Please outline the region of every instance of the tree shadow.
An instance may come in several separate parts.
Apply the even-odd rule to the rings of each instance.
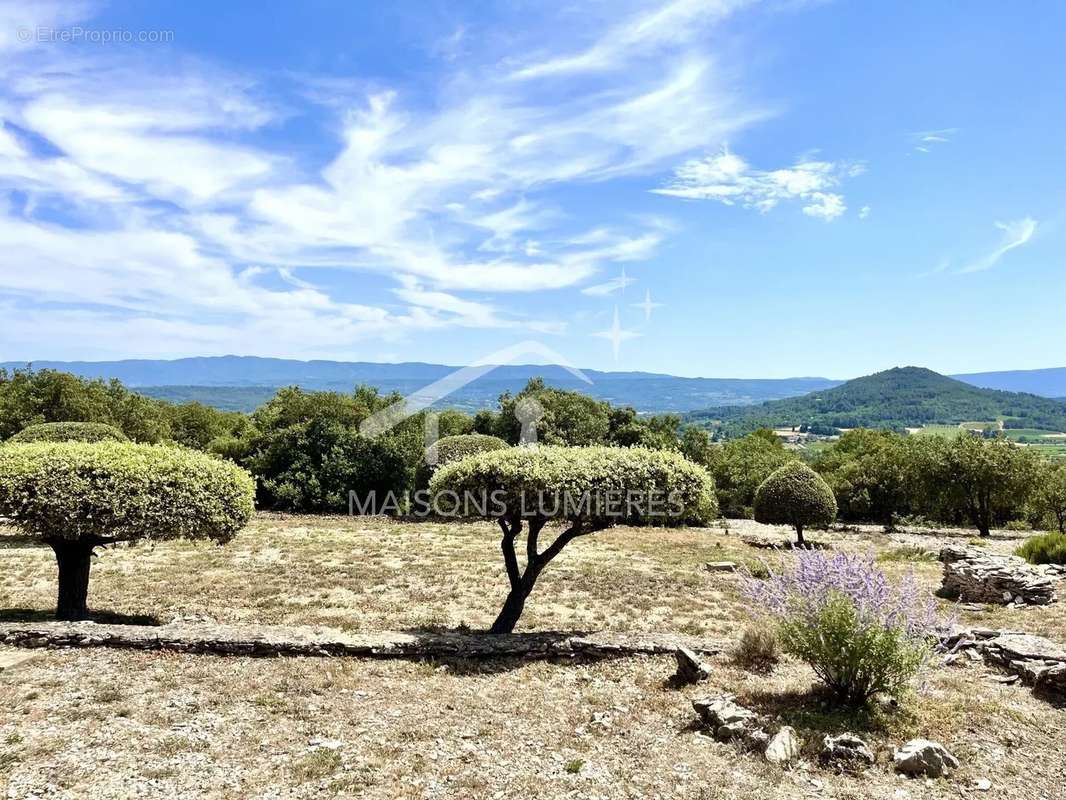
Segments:
[[[95,610],[90,612],[88,621],[103,624],[147,626],[158,626],[162,624],[156,616],[145,614],[128,614],[106,610]],[[20,608],[0,609],[0,622],[15,623],[25,623],[52,622],[56,621],[54,610],[47,610]]]
[[[758,691],[745,695],[742,704],[760,714],[780,720],[782,725],[789,725],[800,731],[819,735],[835,735],[844,731],[886,734],[917,719],[912,711],[893,702],[887,704],[871,701],[870,705],[860,707],[841,705],[825,687],[815,686],[807,691]]]

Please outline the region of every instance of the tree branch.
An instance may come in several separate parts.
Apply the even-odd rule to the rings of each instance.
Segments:
[[[498,522],[503,533],[501,544],[507,575],[512,589],[517,588],[521,579],[514,544],[520,522],[513,526],[505,518],[500,518]]]
[[[545,565],[558,555],[565,546],[573,539],[599,531],[608,527],[608,523],[596,523],[589,527],[583,527],[582,522],[574,522],[571,527],[558,536],[553,542],[540,556],[541,566]]]

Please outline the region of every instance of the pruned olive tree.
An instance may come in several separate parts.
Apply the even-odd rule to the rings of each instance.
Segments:
[[[429,452],[435,459],[436,466],[440,467],[474,454],[496,450],[505,449],[511,446],[505,441],[495,436],[475,433],[441,437],[429,448]]]
[[[194,451],[165,446],[106,442],[97,444],[79,443],[11,444],[0,447],[0,515],[8,516],[21,531],[39,538],[54,550],[58,566],[57,620],[74,620],[87,618],[87,593],[93,549],[120,541],[186,538],[228,542],[246,524],[254,510],[254,482],[249,474],[237,466]]]
[[[9,439],[9,443],[54,442],[74,442],[129,441],[121,430],[105,423],[83,422],[50,422],[31,425],[21,430]]]
[[[756,521],[769,524],[787,524],[795,527],[798,544],[804,545],[804,528],[829,525],[837,515],[837,504],[832,491],[824,479],[805,464],[795,461],[781,466],[768,476],[756,491],[754,501],[754,514]]]
[[[496,519],[502,532],[501,547],[510,588],[506,600],[489,632],[510,633],[514,628],[542,570],[573,540],[618,524],[673,524],[710,521],[717,513],[713,480],[707,471],[677,453],[636,448],[540,446],[512,448],[478,454],[440,468],[430,483],[437,512]],[[541,546],[540,535],[549,522],[562,522],[563,528],[547,546]],[[525,525],[525,564],[520,564],[516,545]]]

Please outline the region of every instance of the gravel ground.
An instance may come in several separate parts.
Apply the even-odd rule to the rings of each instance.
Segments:
[[[931,670],[924,689],[895,710],[857,716],[828,711],[812,688],[813,674],[803,665],[785,661],[770,676],[754,675],[718,658],[710,682],[679,690],[667,681],[675,666],[669,657],[594,662],[387,662],[350,659],[259,659],[93,650],[33,652],[33,658],[0,672],[0,797],[140,798],[353,797],[382,798],[775,798],[779,797],[904,798],[946,797],[1063,798],[1066,775],[1060,744],[1066,735],[1066,714],[1021,686],[1001,684],[985,666],[971,663]],[[489,525],[420,525],[337,518],[285,518],[262,515],[228,548],[173,544],[109,550],[95,567],[90,603],[114,615],[200,615],[223,621],[331,624],[355,630],[488,623],[504,593],[496,543]],[[751,523],[730,522],[728,531],[619,529],[573,544],[546,572],[522,620],[523,629],[668,630],[736,638],[756,617],[740,595],[736,576],[702,571],[705,561],[791,558],[748,548],[740,535],[786,535]],[[826,732],[858,731],[879,751],[879,764],[861,776],[839,775],[819,767],[811,756],[788,771],[698,733],[691,698],[720,692],[735,693],[739,701],[792,725],[812,749]],[[0,617],[47,617],[54,589],[50,551],[23,545],[0,547]],[[872,529],[820,534],[835,549],[873,550],[891,572],[912,568],[930,587],[939,583],[939,565],[919,555],[961,535],[882,534]],[[958,755],[964,765],[952,779],[927,782],[898,778],[887,764],[893,746],[917,735],[937,739]],[[1062,612],[1056,607],[975,613],[975,621],[1063,638]],[[1002,536],[988,544],[990,551],[1009,552],[1018,541]]]

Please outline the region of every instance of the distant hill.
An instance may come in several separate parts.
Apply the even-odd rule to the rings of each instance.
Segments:
[[[228,356],[161,360],[129,360],[105,362],[33,361],[32,368],[61,370],[90,378],[116,379],[146,395],[180,402],[194,400],[229,410],[252,410],[271,396],[278,386],[297,385],[307,389],[349,391],[358,384],[371,384],[385,392],[398,391],[407,395],[454,372],[458,367],[416,362],[389,364],[366,362],[310,361],[249,357]],[[756,403],[804,394],[836,385],[840,382],[818,377],[771,379],[686,378],[654,373],[583,370],[593,383],[584,383],[562,367],[539,365],[501,365],[449,396],[442,405],[470,410],[494,407],[501,392],[518,392],[532,376],[542,376],[550,386],[579,390],[617,404],[630,405],[645,413],[684,412],[706,407]],[[26,368],[26,362],[9,362],[0,364],[0,369]]]
[[[1066,396],[1066,367],[1042,369],[988,372],[954,375],[952,377],[978,387],[1035,394],[1041,396],[1061,399]]]
[[[1066,405],[1056,400],[1032,395],[979,388],[923,368],[903,366],[852,380],[838,386],[799,397],[779,400],[743,408],[722,407],[689,414],[692,421],[721,420],[726,433],[738,433],[760,427],[776,427],[811,424],[840,428],[871,427],[896,429],[932,424],[956,424],[969,421],[988,421],[1005,418],[1009,426],[1066,430]]]

